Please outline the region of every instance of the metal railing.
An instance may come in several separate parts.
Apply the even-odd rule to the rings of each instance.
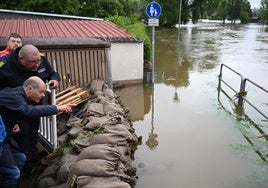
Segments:
[[[57,146],[57,125],[56,114],[54,115],[42,117],[40,119],[39,138],[39,142],[44,149],[49,152],[54,151],[56,150]],[[51,104],[56,105],[56,93],[55,89],[50,89],[48,85],[47,84],[46,95],[46,96],[43,101],[43,104]]]
[[[268,161],[268,157],[267,152],[262,146],[258,147],[258,145],[262,142],[260,141],[256,142],[256,138],[261,140],[261,138],[265,139],[265,141],[268,141],[268,135],[266,131],[265,132],[266,126],[261,126],[251,119],[244,111],[244,101],[263,117],[264,117],[266,122],[267,122],[268,118],[267,117],[256,105],[251,102],[246,98],[247,94],[246,87],[247,84],[250,84],[255,87],[268,94],[268,91],[261,86],[259,85],[247,78],[244,78],[241,74],[224,64],[221,64],[219,77],[218,94],[218,99],[219,103],[224,110],[230,114],[232,114],[234,109],[234,111],[238,120],[241,120],[241,115],[243,115],[248,122],[255,128],[260,135],[256,137],[252,136],[249,132],[250,130],[242,132],[244,137],[252,147],[253,149],[256,153],[262,160],[266,162]],[[240,82],[240,88],[236,90],[227,81],[222,78],[223,76],[223,68],[226,68],[232,72],[239,76]],[[234,105],[234,107],[231,112],[224,106],[220,99],[220,95],[221,91]],[[238,98],[238,102],[236,103],[234,99],[234,97],[230,97],[226,91],[221,87],[221,83],[223,83],[230,89],[234,92],[236,97]],[[235,80],[231,80],[232,83]]]
[[[242,106],[244,101],[247,103],[255,110],[266,119],[267,122],[268,118],[262,111],[258,109],[258,107],[245,98],[247,91],[245,91],[246,87],[247,82],[248,83],[252,84],[252,85],[268,94],[268,91],[264,88],[256,83],[247,78],[244,78],[243,75],[242,75],[228,66],[224,64],[221,64],[220,68],[219,81],[219,89],[221,86],[221,82],[222,82],[229,88],[236,93],[235,94],[235,95],[238,99],[238,104]],[[240,77],[241,81],[240,82],[240,87],[239,91],[236,90],[222,78],[223,70],[223,68],[227,68],[228,69]]]

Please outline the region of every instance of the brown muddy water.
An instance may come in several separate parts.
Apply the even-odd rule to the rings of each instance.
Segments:
[[[195,26],[189,25],[179,30],[175,28],[156,28],[155,39],[155,84],[144,84],[128,87],[115,91],[125,105],[130,108],[130,115],[138,136],[142,136],[142,144],[138,146],[133,164],[137,169],[137,181],[136,188],[260,188],[268,187],[268,143],[267,138],[263,137],[261,132],[268,133],[268,122],[246,104],[242,110],[237,110],[237,106],[221,92],[218,92],[218,76],[220,72],[220,65],[223,63],[267,89],[268,85],[267,79],[268,65],[268,27],[262,25],[254,24],[231,26],[225,26],[210,24],[200,24]],[[249,97],[264,114],[268,115],[268,95],[251,85],[247,87]],[[227,81],[233,87],[239,88],[240,80],[230,71],[224,69],[223,74]],[[234,93],[225,88],[228,96],[233,100]],[[148,28],[149,35],[152,28]]]

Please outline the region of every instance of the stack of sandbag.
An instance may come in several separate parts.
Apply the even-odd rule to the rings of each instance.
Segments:
[[[61,147],[58,151],[50,155],[43,161],[43,165],[48,165],[45,169],[39,176],[37,180],[37,187],[43,188],[48,187],[60,188],[61,187],[108,188],[130,188],[135,185],[136,171],[131,164],[135,150],[138,144],[138,139],[132,126],[131,120],[128,117],[128,110],[122,104],[119,99],[114,93],[102,80],[96,80],[91,83],[89,90],[92,98],[83,106],[83,113],[79,117],[75,116],[71,116],[66,123],[61,123],[59,132],[62,134],[58,139],[59,144]]]

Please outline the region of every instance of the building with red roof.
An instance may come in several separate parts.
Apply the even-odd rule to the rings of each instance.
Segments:
[[[112,22],[97,18],[93,18],[73,16],[53,14],[31,12],[8,10],[0,9],[0,50],[4,49],[6,44],[6,37],[12,32],[19,33],[23,38],[23,44],[34,44],[40,51],[44,53],[62,77],[62,89],[66,88],[68,85],[73,84],[83,87],[90,83],[91,80],[99,78],[105,79],[108,82],[119,81],[127,84],[134,83],[139,83],[143,81],[143,40],[112,23]]]

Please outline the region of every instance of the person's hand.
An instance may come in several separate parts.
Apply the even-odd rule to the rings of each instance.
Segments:
[[[59,113],[60,112],[71,113],[72,111],[72,107],[77,106],[74,104],[66,104],[62,105],[57,105],[57,109]]]
[[[59,84],[60,83],[56,80],[50,80],[48,83],[51,88],[54,89],[58,88]]]
[[[18,124],[15,124],[12,130],[12,134],[16,134],[20,132],[20,128]]]

